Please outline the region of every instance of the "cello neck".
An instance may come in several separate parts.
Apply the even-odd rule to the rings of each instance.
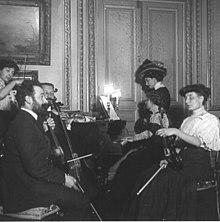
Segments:
[[[61,110],[59,104],[54,101],[53,100],[53,105],[54,109],[58,112],[58,115],[60,120],[61,126],[65,136],[70,152],[72,156],[74,155],[74,151],[73,151],[71,142],[68,134],[66,125],[64,121],[61,117],[60,114]]]
[[[61,164],[65,164],[64,152],[63,151],[62,147],[61,147],[57,138],[52,128],[47,124],[51,135],[52,139],[54,143],[55,147],[52,146],[54,153],[55,156],[59,156],[60,158],[60,160]]]

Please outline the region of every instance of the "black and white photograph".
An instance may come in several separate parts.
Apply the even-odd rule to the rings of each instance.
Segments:
[[[0,221],[220,221],[220,30],[220,0],[0,0]]]

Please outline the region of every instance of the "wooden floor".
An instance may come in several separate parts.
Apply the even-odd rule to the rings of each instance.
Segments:
[[[190,221],[218,221],[217,211],[216,198],[216,194],[214,189],[209,189],[211,190],[202,191],[198,192],[197,202],[197,206],[195,218]],[[111,220],[100,208],[99,210],[100,214],[104,222],[105,221]],[[102,208],[103,204],[101,202],[101,208]]]
[[[196,214],[196,221],[216,221],[218,220],[216,206],[216,200],[215,191],[213,190],[206,190],[208,191],[203,191],[198,193],[197,205]],[[107,221],[108,219],[103,211],[101,206],[104,202],[100,204],[98,204],[98,200],[97,200],[95,205],[97,210],[98,210],[101,217],[103,221]],[[0,221],[17,221],[20,219],[15,219],[13,218],[0,216]],[[59,217],[56,216],[54,217],[47,218],[47,220],[51,221],[55,221],[59,220]],[[104,201],[106,200],[101,200]]]

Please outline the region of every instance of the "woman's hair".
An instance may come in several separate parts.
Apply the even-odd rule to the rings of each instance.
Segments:
[[[0,61],[0,70],[2,70],[7,67],[8,68],[14,68],[15,73],[17,73],[19,71],[19,67],[17,65],[13,60],[3,59],[1,60]]]
[[[20,107],[25,105],[25,97],[28,96],[34,96],[34,86],[38,86],[41,87],[41,86],[40,82],[31,80],[27,80],[23,81],[21,85],[17,87],[17,90],[16,99],[19,106]]]
[[[54,84],[53,84],[49,82],[43,82],[45,83],[41,83],[42,88],[44,86],[51,86],[54,90],[54,92],[57,92],[58,90],[59,89],[55,88]]]
[[[160,107],[158,108],[163,108],[164,110],[164,104],[163,100],[159,94],[160,93],[158,93],[155,91],[151,91],[147,93],[146,96],[152,103],[158,106]]]
[[[211,89],[202,84],[191,84],[193,85],[188,85],[180,89],[179,94],[183,97],[184,97],[186,93],[193,92],[197,93],[197,95],[205,97],[204,98],[204,104],[210,96],[211,94]]]

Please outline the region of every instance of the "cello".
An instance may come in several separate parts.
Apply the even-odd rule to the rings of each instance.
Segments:
[[[65,165],[64,153],[62,147],[61,147],[57,138],[53,129],[47,124],[49,130],[52,138],[53,143],[54,141],[54,146],[52,146],[52,150],[54,158],[55,158],[54,160],[55,164],[58,163],[56,164],[61,164],[62,166]],[[47,111],[49,112],[49,117],[51,117],[51,111]]]
[[[78,188],[87,198],[90,206],[92,210],[92,214],[93,214],[97,217],[99,221],[103,221],[97,211],[93,205],[89,200],[83,187],[83,186],[80,184],[84,182],[84,177],[82,173],[82,166],[80,160],[78,160],[82,158],[84,162],[85,161],[84,158],[80,157],[78,157],[78,154],[74,152],[72,146],[71,141],[68,134],[66,125],[60,114],[61,110],[59,104],[60,106],[60,103],[56,103],[56,99],[49,99],[49,103],[53,109],[57,112],[57,116],[59,117],[59,121],[60,123],[67,142],[68,147],[71,154],[72,159],[66,162],[68,165],[68,173],[76,179]],[[85,155],[85,157],[90,156],[90,153],[89,155]]]

